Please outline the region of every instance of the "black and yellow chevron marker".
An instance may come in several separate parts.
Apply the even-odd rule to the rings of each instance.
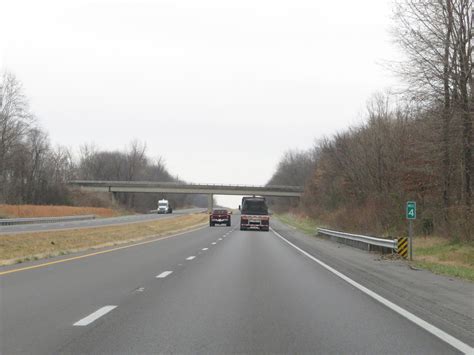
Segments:
[[[406,237],[402,237],[397,239],[397,251],[399,255],[405,258],[407,258],[408,254],[408,238]]]

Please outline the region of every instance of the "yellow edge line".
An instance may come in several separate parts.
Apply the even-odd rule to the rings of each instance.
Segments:
[[[110,249],[105,250],[87,254],[68,258],[54,261],[36,265],[15,269],[0,272],[0,276],[17,272],[29,270],[43,267],[56,264],[75,260],[93,256],[107,253],[119,250],[128,248],[160,241],[192,232],[194,232],[206,228],[206,225],[197,228],[168,236],[146,241],[136,243],[124,246],[117,247]]]

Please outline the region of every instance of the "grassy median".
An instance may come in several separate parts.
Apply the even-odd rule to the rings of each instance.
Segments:
[[[0,235],[0,265],[7,265],[27,261],[35,260],[82,251],[90,249],[95,249],[127,243],[141,240],[152,237],[163,237],[178,232],[194,228],[206,224],[208,220],[208,214],[191,214],[154,221],[125,225],[56,231]]]
[[[418,267],[429,270],[433,273],[457,277],[468,280],[474,281],[474,243],[470,242],[464,242],[433,236],[426,237],[415,237],[413,244],[413,264]],[[282,214],[275,216],[281,221],[286,224],[294,227],[305,234],[311,235],[315,235],[318,223],[310,218],[289,214]]]

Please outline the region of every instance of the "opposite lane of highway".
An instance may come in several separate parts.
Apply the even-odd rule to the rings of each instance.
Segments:
[[[174,214],[146,214],[130,215],[106,218],[101,218],[79,221],[73,221],[53,223],[44,223],[4,226],[0,226],[0,235],[5,234],[12,234],[38,232],[55,231],[69,229],[75,229],[99,227],[119,225],[152,221],[154,220],[166,218],[171,218],[176,215],[180,215],[200,212],[205,210],[202,208],[191,208],[189,209],[175,210]]]

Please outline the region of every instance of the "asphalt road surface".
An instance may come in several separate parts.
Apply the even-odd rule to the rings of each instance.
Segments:
[[[147,214],[131,215],[107,218],[100,218],[88,220],[48,223],[43,223],[19,225],[4,226],[0,226],[0,234],[12,234],[16,233],[39,232],[60,230],[85,228],[109,226],[142,222],[172,217],[175,215],[179,215],[199,212],[205,210],[202,208],[193,208],[189,209],[174,210],[172,214]]]
[[[384,305],[292,246],[282,237],[273,232],[239,231],[235,220],[231,227],[206,227],[162,240],[133,246],[102,254],[51,264],[46,261],[35,264],[44,266],[33,269],[15,271],[30,264],[0,269],[1,293],[1,354],[78,354],[233,353],[442,354],[461,353],[452,344]]]

